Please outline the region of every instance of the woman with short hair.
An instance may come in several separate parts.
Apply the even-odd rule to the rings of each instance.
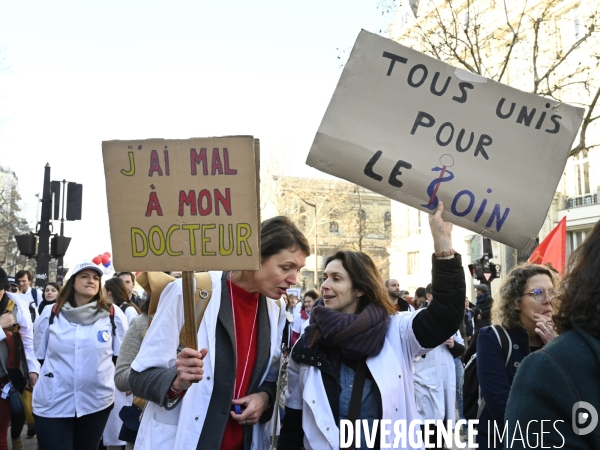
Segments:
[[[287,289],[296,284],[298,274],[310,252],[308,241],[289,218],[280,216],[264,221],[261,226],[261,269],[254,271],[210,272],[213,292],[198,330],[198,350],[186,348],[177,354],[180,332],[184,324],[182,282],[178,280],[168,284],[162,293],[157,311],[139,352],[131,367],[129,382],[134,394],[149,401],[141,422],[136,442],[136,449],[249,449],[268,449],[268,437],[263,424],[271,418],[276,398],[276,385],[280,356],[280,347],[286,312],[280,300]]]
[[[526,263],[512,269],[503,282],[499,290],[500,297],[494,300],[491,313],[492,326],[482,328],[476,337],[476,356],[477,372],[481,395],[484,401],[484,406],[479,417],[477,441],[480,449],[491,448],[503,448],[504,444],[500,442],[498,437],[494,438],[494,426],[501,430],[504,428],[504,416],[512,382],[519,366],[526,356],[541,348],[556,336],[551,320],[553,309],[553,301],[557,296],[555,273],[545,266]],[[503,349],[503,339],[508,343],[509,349]],[[509,356],[508,362],[504,355]]]
[[[416,313],[404,312],[398,313],[389,301],[379,271],[370,257],[363,252],[341,251],[327,259],[320,299],[313,307],[309,325],[293,349],[288,369],[288,388],[286,394],[286,414],[278,444],[279,450],[298,450],[302,448],[319,450],[340,448],[340,420],[367,420],[372,431],[376,420],[405,420],[407,427],[419,418],[416,409],[413,381],[413,360],[444,342],[456,332],[462,319],[465,293],[465,279],[460,256],[452,248],[451,231],[452,225],[442,220],[443,205],[440,201],[438,207],[430,220],[435,252],[432,259],[433,293],[435,300],[428,308]],[[423,448],[413,426],[407,444],[412,448]],[[394,432],[381,437],[381,441],[391,445],[394,441]],[[355,448],[367,448],[364,432],[360,442],[354,442]],[[378,436],[375,441],[378,449],[380,441]],[[416,446],[410,442],[419,442]]]
[[[114,402],[114,364],[127,328],[127,319],[119,308],[114,308],[101,290],[102,269],[91,262],[83,262],[75,266],[69,279],[61,290],[55,305],[46,307],[34,324],[35,356],[43,362],[39,379],[33,392],[33,409],[40,450],[80,450],[97,448]]]

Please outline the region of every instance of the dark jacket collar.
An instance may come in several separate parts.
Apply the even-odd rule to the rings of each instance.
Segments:
[[[596,338],[590,334],[580,326],[577,324],[573,323],[573,328],[582,339],[587,343],[595,355],[597,360],[600,362],[600,340]]]
[[[336,370],[334,369],[333,352],[328,348],[318,343],[310,348],[307,347],[304,339],[304,335],[302,335],[293,347],[291,356],[294,361],[299,364],[304,364],[318,368],[321,371],[337,378]]]

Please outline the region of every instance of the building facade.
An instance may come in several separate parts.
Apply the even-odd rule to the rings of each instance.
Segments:
[[[600,218],[598,196],[600,185],[600,129],[596,120],[600,114],[600,107],[596,106],[600,90],[599,64],[594,51],[600,42],[598,28],[599,4],[591,0],[536,0],[532,2],[484,0],[450,2],[443,0],[400,0],[396,15],[388,30],[389,36],[402,44],[452,64],[522,90],[586,108],[583,130],[575,141],[573,155],[569,157],[545,221],[539,233],[538,242],[542,241],[563,217],[567,216],[567,257],[583,240]],[[390,272],[413,295],[413,289],[428,283],[431,253],[431,238],[421,230],[427,214],[394,202],[392,208],[393,229],[390,250]],[[502,276],[517,263],[526,261],[533,250],[523,252],[494,242],[494,262],[502,265]],[[455,227],[454,234],[455,249],[463,254],[465,268],[470,261],[468,245],[473,236],[472,232]],[[531,167],[532,187],[536,177],[543,177],[543,168]],[[493,281],[492,292],[496,291],[500,281]]]
[[[301,272],[299,283],[303,290],[320,286],[325,260],[339,250],[363,251],[371,256],[378,268],[383,279],[389,278],[389,249],[392,225],[391,200],[381,195],[345,181],[279,176],[274,176],[269,182],[272,195],[267,207],[263,208],[263,216],[270,215],[269,212],[288,216],[300,227],[311,244],[311,256],[307,259],[305,268]]]
[[[20,216],[20,209],[18,205],[20,198],[18,191],[18,179],[15,173],[8,168],[0,166],[0,265],[9,275],[13,275],[20,268],[26,268],[27,261],[23,256],[19,256],[16,242],[14,236],[28,231],[27,223]]]

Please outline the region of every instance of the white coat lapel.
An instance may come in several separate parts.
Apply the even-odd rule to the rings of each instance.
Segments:
[[[401,399],[399,398],[397,386],[403,384],[402,378],[404,374],[391,344],[386,337],[382,351],[375,357],[367,358],[367,365],[379,389],[381,394],[383,410],[382,415],[383,418],[394,417],[394,412],[397,411],[398,403]]]
[[[212,290],[211,299],[205,313],[203,321],[206,326],[207,333],[206,338],[208,342],[208,353],[211,363],[211,367],[215,367],[216,360],[215,359],[215,351],[216,343],[214,338],[216,334],[216,327],[217,319],[220,308],[222,289],[222,278],[223,272],[220,271],[216,272],[210,272],[210,274],[212,285]]]

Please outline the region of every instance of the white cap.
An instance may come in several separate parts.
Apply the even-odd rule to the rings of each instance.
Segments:
[[[103,270],[97,265],[92,262],[85,261],[77,264],[73,268],[71,273],[71,277],[83,270],[96,270],[101,277],[104,273]]]

